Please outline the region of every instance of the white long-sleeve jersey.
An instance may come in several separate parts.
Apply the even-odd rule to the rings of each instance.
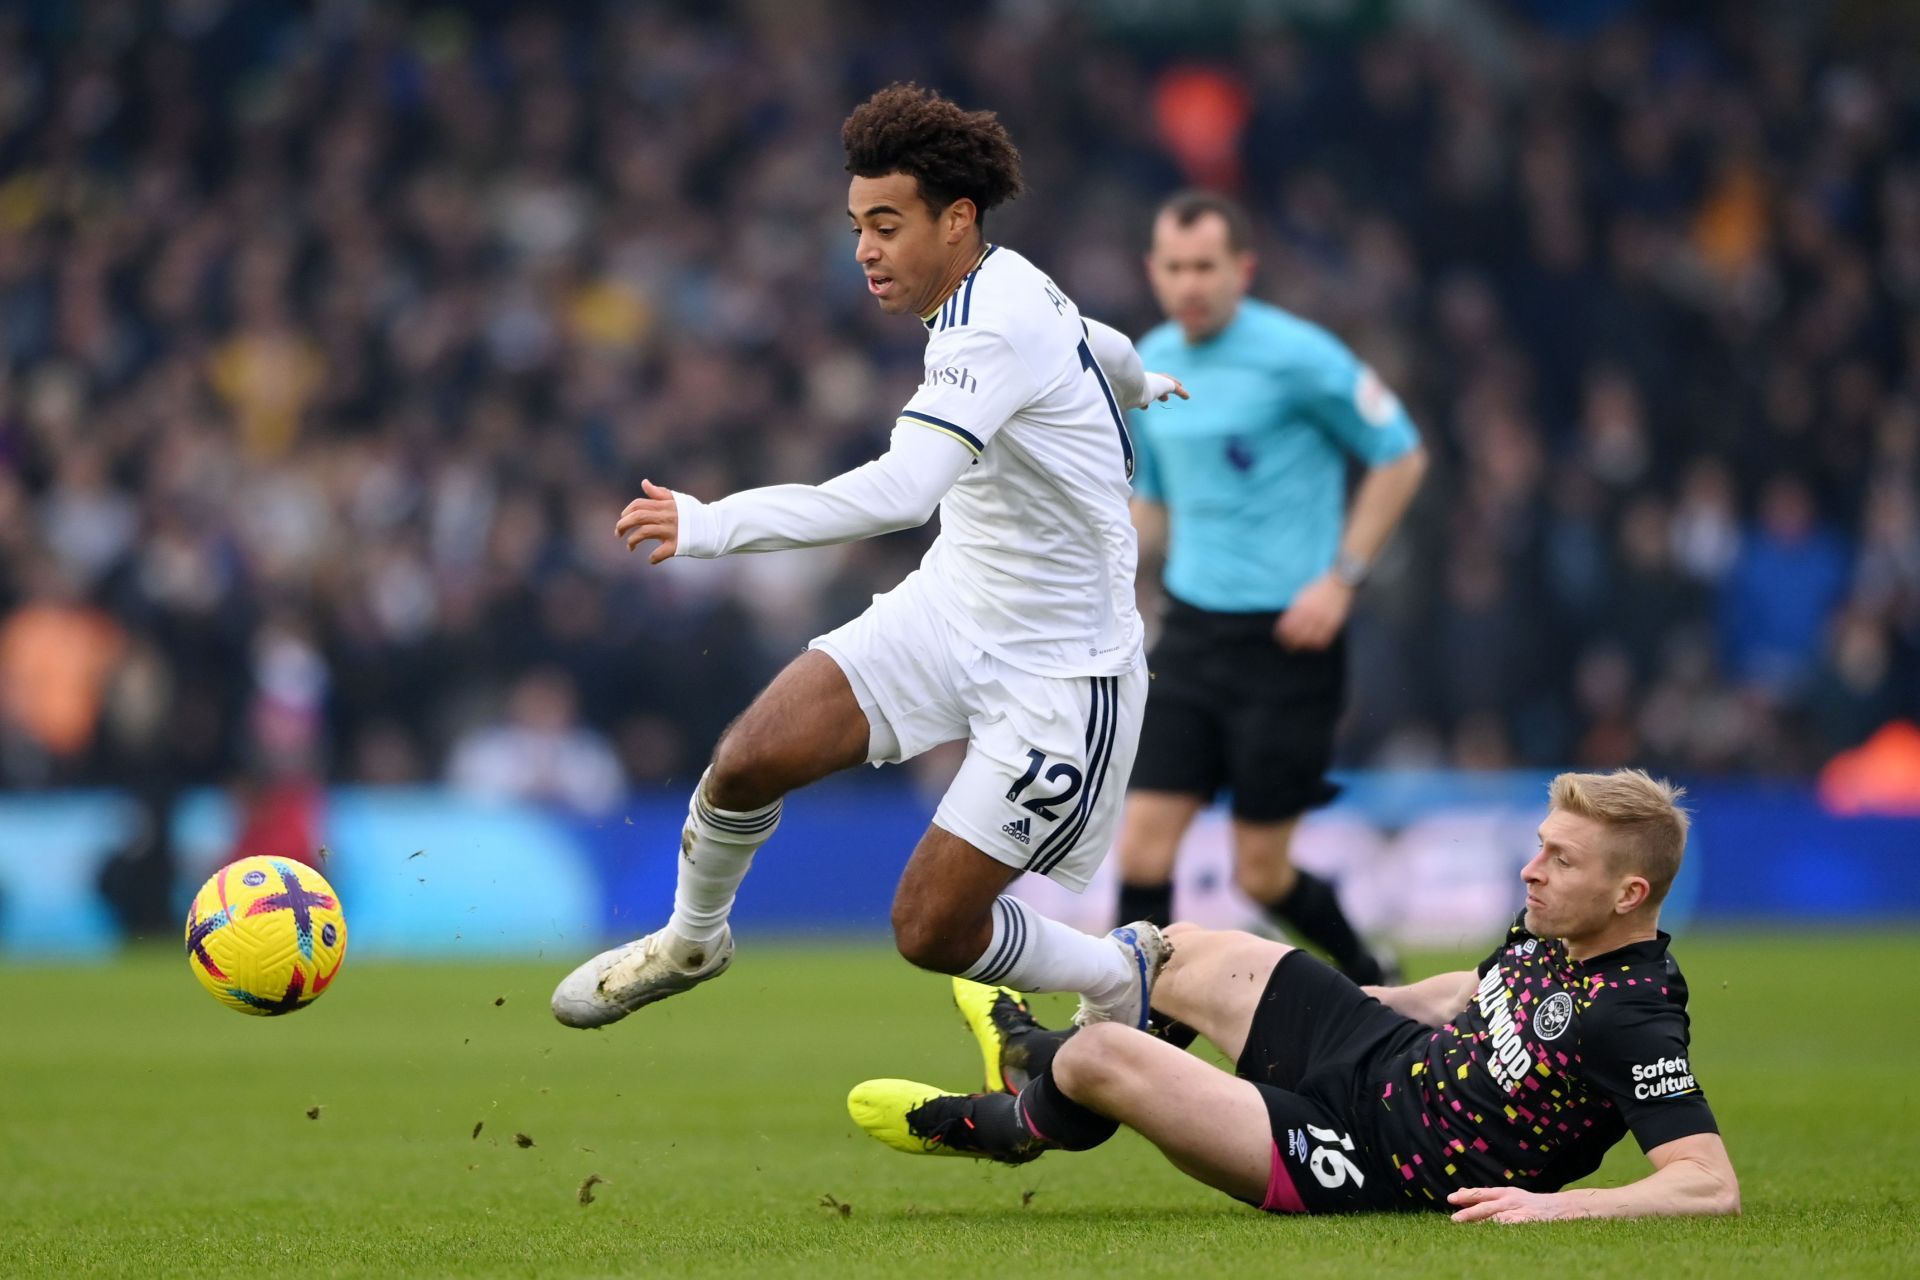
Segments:
[[[938,505],[942,529],[916,574],[921,588],[962,635],[1020,669],[1048,676],[1115,675],[1141,661],[1142,626],[1133,602],[1138,543],[1127,511],[1134,454],[1122,409],[1144,405],[1152,388],[1130,341],[1110,327],[1082,319],[1074,303],[1029,261],[1009,250],[992,246],[956,291],[926,323],[929,333],[923,384],[899,415],[886,455],[818,486],[784,485],[747,490],[709,504],[675,493],[679,519],[677,555],[706,557],[846,542],[924,523]]]

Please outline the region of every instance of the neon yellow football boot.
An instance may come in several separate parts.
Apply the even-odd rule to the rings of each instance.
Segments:
[[[874,1079],[857,1085],[848,1096],[848,1111],[855,1122],[872,1137],[897,1150],[911,1154],[966,1157],[1020,1165],[1039,1157],[1044,1150],[1017,1118],[1015,1097],[1008,1093],[953,1094],[929,1085],[898,1079]]]
[[[1022,994],[1010,988],[983,984],[955,976],[952,981],[953,1000],[975,1038],[982,1055],[986,1090],[993,1092],[1019,1093],[1031,1079],[1029,1055],[1023,1041],[1028,1032],[1041,1030]]]

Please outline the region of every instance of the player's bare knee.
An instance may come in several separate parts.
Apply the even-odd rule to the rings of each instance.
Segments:
[[[1137,1077],[1138,1048],[1146,1039],[1132,1028],[1110,1023],[1095,1023],[1079,1030],[1063,1045],[1053,1059],[1050,1070],[1056,1084],[1072,1098],[1082,1102],[1109,1095],[1112,1091]]]
[[[892,912],[892,928],[897,948],[902,957],[918,967],[940,973],[957,974],[965,971],[979,959],[975,929],[957,927],[953,920],[910,900],[896,899]]]
[[[760,736],[746,721],[736,721],[722,736],[707,772],[703,789],[707,803],[718,809],[740,811],[759,809],[780,798],[784,793]]]

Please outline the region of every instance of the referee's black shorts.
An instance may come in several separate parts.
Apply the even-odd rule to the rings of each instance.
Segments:
[[[1149,659],[1152,674],[1130,788],[1198,795],[1210,800],[1224,789],[1230,792],[1233,816],[1251,822],[1281,822],[1332,800],[1338,789],[1324,777],[1331,761],[1335,729],[1344,705],[1346,666],[1345,633],[1324,651],[1296,651],[1283,648],[1273,636],[1276,613],[1222,613],[1206,611],[1170,598],[1161,636]]]

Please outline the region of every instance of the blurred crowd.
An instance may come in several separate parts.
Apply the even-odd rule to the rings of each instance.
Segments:
[[[1314,27],[1180,19],[1181,5],[755,3],[539,6],[99,0],[0,11],[0,785],[453,781],[601,807],[629,781],[691,778],[726,720],[812,635],[850,616],[914,565],[931,530],[830,550],[647,567],[612,532],[642,476],[708,498],[755,483],[820,480],[874,455],[918,378],[923,332],[873,309],[850,257],[838,124],[852,104],[897,77],[1000,111],[1023,151],[1031,193],[988,221],[1098,316],[1138,333],[1157,321],[1138,264],[1156,201],[1190,182],[1231,188],[1257,212],[1261,294],[1342,333],[1408,401],[1439,464],[1354,620],[1354,708],[1342,749],[1349,764],[1644,765],[1684,772],[1806,772],[1920,705],[1920,48],[1893,5],[1438,5],[1444,19]]]

